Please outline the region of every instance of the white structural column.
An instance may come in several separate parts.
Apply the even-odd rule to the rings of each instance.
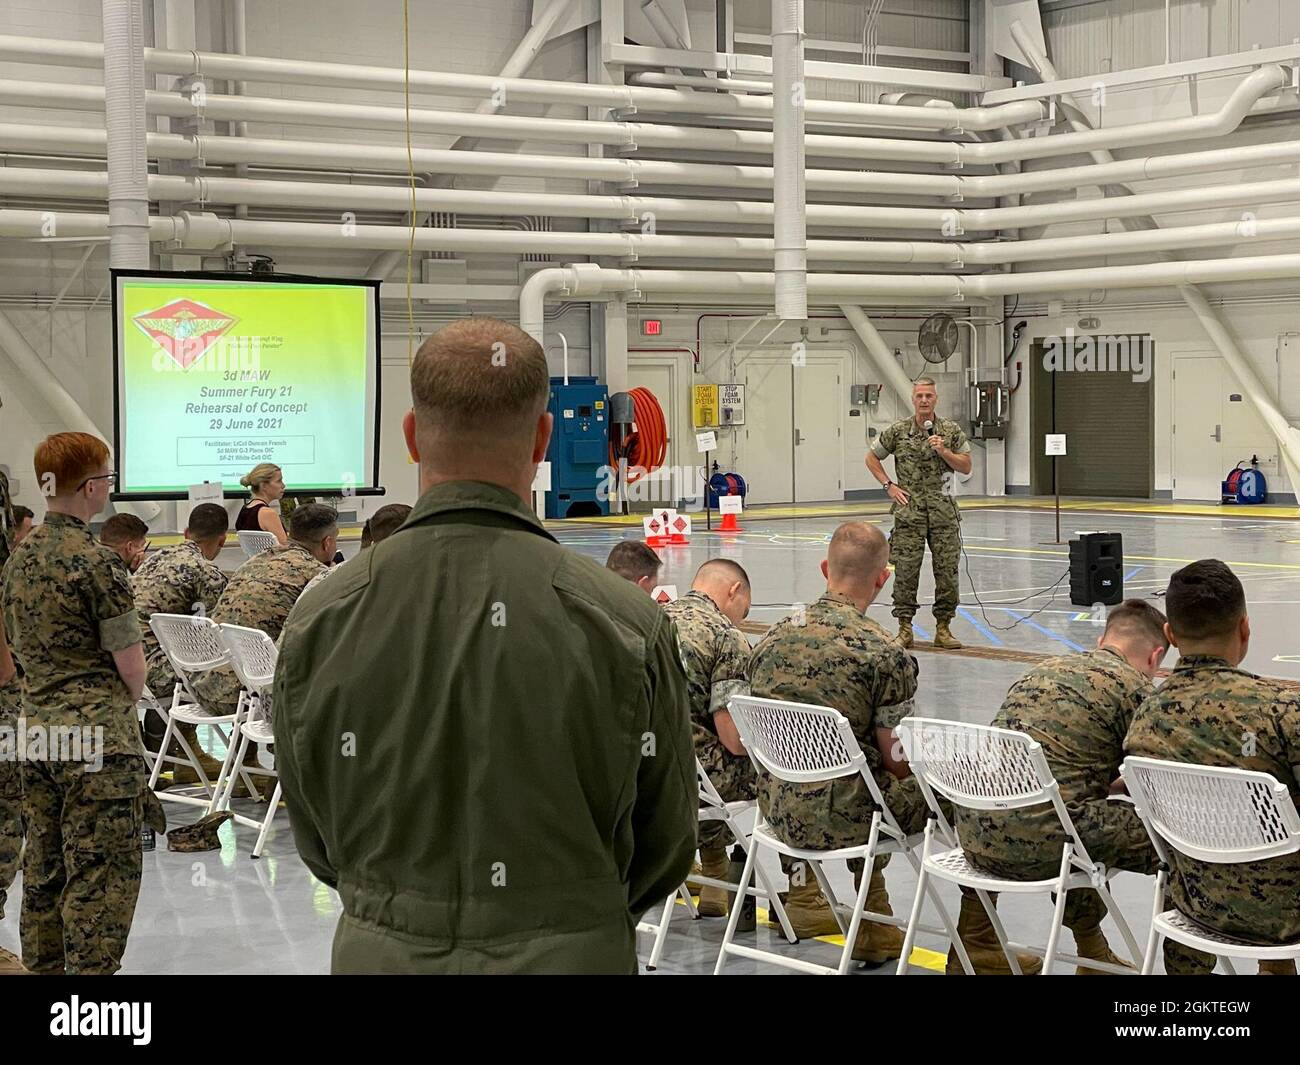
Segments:
[[[773,125],[775,314],[782,320],[805,320],[807,315],[805,187],[805,161],[803,0],[772,0]]]
[[[1300,430],[1290,425],[1283,414],[1273,402],[1270,394],[1230,332],[1199,289],[1190,285],[1178,286],[1179,294],[1197,316],[1202,326],[1242,388],[1250,397],[1269,429],[1278,440],[1282,459],[1293,491],[1300,495]]]
[[[103,0],[102,13],[104,44],[104,92],[107,151],[110,263],[115,268],[148,268],[150,264],[150,239],[147,176],[143,0]]]
[[[901,399],[905,410],[911,403],[912,382],[893,355],[889,347],[861,307],[848,303],[839,305],[841,310],[864,346],[869,357],[884,379]]]

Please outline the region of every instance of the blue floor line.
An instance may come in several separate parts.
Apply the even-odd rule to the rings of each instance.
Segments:
[[[1124,575],[1123,580],[1127,581],[1147,567],[1139,565],[1135,567],[1130,571]]]
[[[933,637],[931,633],[913,621],[913,628],[916,634],[920,636],[921,639],[925,640],[929,640]]]
[[[974,618],[970,611],[963,607],[958,607],[958,614],[970,623],[987,639],[995,646],[1003,646],[1003,641],[988,628]]]
[[[1066,645],[1076,651],[1085,651],[1083,646],[1019,613],[1006,607],[999,607],[1004,611],[1023,623],[1051,638]]]

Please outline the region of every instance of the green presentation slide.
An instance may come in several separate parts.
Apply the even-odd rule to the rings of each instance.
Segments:
[[[169,275],[135,276],[115,275],[118,494],[149,497],[185,495],[190,486],[219,480],[227,491],[242,491],[239,479],[261,461],[280,465],[288,491],[351,492],[376,488],[377,334],[375,287],[364,283],[226,280]]]

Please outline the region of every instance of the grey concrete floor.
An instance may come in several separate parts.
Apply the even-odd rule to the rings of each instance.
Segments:
[[[250,859],[254,830],[224,826],[221,852],[179,854],[160,849],[145,855],[142,889],[123,970],[129,973],[318,973],[327,971],[332,933],[340,910],[337,896],[314,879],[298,859],[282,809],[261,860]],[[1300,528],[1293,522],[1149,515],[1103,515],[1091,513],[1063,517],[1065,539],[1074,528],[1109,529],[1124,534],[1126,595],[1154,596],[1177,567],[1201,557],[1218,557],[1233,565],[1246,587],[1254,636],[1245,668],[1279,677],[1300,678]],[[1094,644],[1101,628],[1070,602],[1064,581],[1049,595],[1040,594],[1067,571],[1066,546],[1054,544],[1050,511],[970,509],[962,521],[968,557],[962,572],[963,607],[953,632],[972,647],[1002,647],[1054,654]],[[794,602],[812,602],[824,587],[818,566],[838,519],[765,519],[755,511],[743,517],[744,533],[733,537],[698,534],[690,545],[666,548],[663,581],[685,591],[696,567],[708,557],[732,557],[747,568],[754,588],[753,621],[776,621]],[[920,713],[981,722],[990,721],[1010,683],[1026,668],[1022,664],[921,653]],[[684,907],[678,906],[660,973],[711,973],[723,932],[722,920],[690,921]],[[1007,896],[999,909],[1013,937],[1025,942],[1045,942],[1051,911],[1045,898]],[[1140,943],[1144,945],[1151,904],[1151,880],[1125,872],[1113,881],[1114,894]],[[557,532],[562,541],[602,562],[614,542],[634,532],[621,528],[568,525]],[[896,913],[907,911],[916,880],[907,863],[895,857],[885,874]],[[20,883],[14,886],[6,919],[0,922],[0,945],[17,950]],[[817,940],[778,948],[832,965],[838,947]],[[835,888],[848,898],[852,884],[846,868],[828,870]],[[890,628],[889,585],[870,615]],[[733,959],[727,969],[737,973],[774,971],[743,959]],[[196,817],[189,807],[168,806],[173,825]],[[931,620],[924,605],[917,621],[924,637],[930,634]],[[759,926],[759,942],[779,945],[775,931]],[[933,592],[927,564],[921,589],[922,602]],[[872,970],[854,968],[855,974],[892,974],[893,964]],[[784,882],[774,859],[765,863],[778,886]],[[918,944],[940,952],[947,944],[924,937]],[[651,941],[642,935],[639,948],[644,963]],[[942,891],[955,914],[957,892]],[[1111,930],[1111,945],[1120,953],[1122,940]],[[240,560],[233,554],[221,562],[232,568]],[[982,611],[970,590],[971,582],[985,606]],[[1067,931],[1061,946],[1072,947]]]

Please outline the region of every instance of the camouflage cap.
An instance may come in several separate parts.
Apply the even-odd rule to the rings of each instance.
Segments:
[[[227,810],[206,815],[191,825],[176,828],[167,833],[168,851],[193,852],[219,850],[221,845],[218,836],[221,826],[233,818],[233,814]]]

